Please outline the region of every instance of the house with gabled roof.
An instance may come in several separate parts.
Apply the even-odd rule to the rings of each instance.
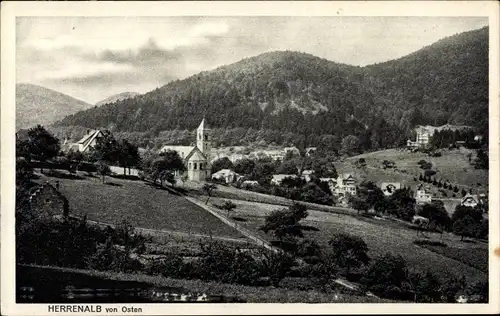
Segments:
[[[470,193],[467,193],[461,200],[461,205],[463,206],[472,207],[476,207],[477,205],[481,203],[481,201],[478,195],[474,195]]]
[[[356,180],[352,173],[345,173],[338,176],[336,185],[335,190],[336,195],[341,196],[341,197],[347,195],[345,194],[356,195],[357,192],[356,187]]]
[[[81,138],[78,142],[74,143],[73,143],[69,146],[69,150],[78,151],[82,153],[88,152],[90,150],[95,147],[99,138],[103,137],[104,135],[103,131],[99,130],[87,130],[87,132],[85,136]]]
[[[423,184],[421,184],[417,187],[416,192],[415,199],[417,204],[422,204],[431,203],[432,201],[432,195],[431,191],[429,187]]]

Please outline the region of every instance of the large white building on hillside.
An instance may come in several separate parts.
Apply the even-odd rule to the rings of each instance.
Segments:
[[[203,117],[203,119],[197,129],[196,134],[196,146],[183,146],[167,145],[162,147],[159,152],[161,153],[170,150],[177,151],[179,155],[184,161],[187,171],[188,180],[193,181],[204,181],[210,178],[211,163],[211,153],[212,147],[211,142],[211,131]]]

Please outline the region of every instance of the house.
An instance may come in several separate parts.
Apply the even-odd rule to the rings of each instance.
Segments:
[[[416,141],[414,142],[410,140],[407,141],[407,147],[412,148],[420,148],[425,147],[429,145],[432,137],[436,131],[450,130],[451,131],[470,129],[470,126],[460,126],[454,125],[447,124],[437,127],[428,125],[424,126],[420,125],[415,128],[416,136]]]
[[[417,187],[416,192],[416,194],[415,199],[417,204],[422,204],[431,203],[432,199],[432,194],[429,188],[423,184],[421,184]]]
[[[345,173],[338,176],[335,188],[335,194],[338,196],[342,197],[348,194],[352,195],[356,195],[356,180],[353,175],[349,173]]]
[[[98,139],[104,136],[104,132],[100,130],[87,130],[87,132],[85,136],[77,142],[75,143],[70,144],[68,148],[69,150],[78,151],[82,153],[87,152],[95,147],[97,143]]]
[[[222,169],[216,172],[217,173],[212,174],[211,178],[214,180],[224,181],[226,183],[232,183],[237,181],[241,179],[243,177],[230,169]]]
[[[29,198],[29,202],[33,210],[37,211],[37,213],[43,216],[62,216],[63,218],[67,218],[69,214],[69,204],[67,199],[52,185],[48,181],[43,184],[38,186],[35,191],[31,194]]]
[[[281,185],[282,181],[286,178],[293,178],[293,179],[297,178],[297,175],[293,174],[275,174],[277,175],[273,175],[271,180],[271,184],[276,185]]]
[[[314,170],[303,170],[301,174],[301,178],[305,180],[306,182],[310,182],[311,181],[311,177],[314,173]]]
[[[317,151],[317,147],[307,147],[305,150],[305,155],[308,157],[312,156]]]
[[[259,185],[258,181],[252,180],[246,180],[241,183],[241,188],[247,188],[254,187]]]
[[[291,155],[296,156],[300,156],[300,152],[298,148],[294,146],[292,147],[285,147],[283,150],[285,156],[290,153]]]
[[[464,206],[471,207],[475,207],[482,202],[480,200],[478,196],[479,195],[473,195],[469,193],[467,193],[461,200],[461,205]]]
[[[380,187],[385,196],[391,196],[396,190],[401,189],[401,183],[399,182],[384,182],[382,183],[381,183]]]
[[[204,181],[210,177],[210,173],[211,149],[212,151],[211,142],[211,130],[203,118],[196,131],[196,146],[175,146],[167,145],[162,147],[158,152],[161,153],[170,150],[177,151],[183,160],[187,170],[188,181]]]

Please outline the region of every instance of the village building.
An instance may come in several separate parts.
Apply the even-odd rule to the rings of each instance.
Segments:
[[[313,174],[314,176],[314,170],[303,170],[301,174],[301,178],[307,182],[310,182],[312,179]]]
[[[380,186],[381,189],[385,196],[391,196],[396,190],[401,189],[401,183],[399,182],[382,182]]]
[[[203,118],[196,131],[196,146],[175,146],[167,145],[162,147],[159,152],[161,153],[170,150],[177,151],[183,160],[187,170],[187,176],[189,181],[205,181],[210,178],[211,149],[212,151],[211,143],[211,131]]]
[[[282,181],[286,178],[290,178],[294,179],[298,178],[298,176],[294,174],[275,174],[277,175],[273,175],[271,180],[271,184],[276,185],[281,185]]]
[[[458,126],[447,124],[437,127],[428,125],[424,126],[419,125],[415,128],[416,136],[416,141],[407,140],[407,148],[420,148],[427,147],[430,143],[432,137],[436,131],[450,130],[451,131],[461,130],[471,128],[468,126]]]
[[[228,169],[222,169],[211,175],[213,176],[210,177],[214,180],[217,180],[222,181],[229,184],[229,183],[233,183],[240,180],[243,177],[232,170]]]
[[[468,193],[461,199],[461,203],[459,203],[463,206],[471,207],[475,207],[481,203],[481,201],[478,196],[479,195],[473,195],[469,193]]]
[[[417,187],[416,192],[415,199],[417,204],[422,204],[431,203],[432,201],[432,194],[429,187],[428,187],[423,184],[421,184]]]
[[[99,130],[87,130],[87,131],[86,135],[77,142],[76,143],[72,143],[67,146],[69,150],[78,151],[82,153],[88,152],[96,146],[98,139],[104,136],[104,135],[103,131]],[[64,145],[63,143],[63,147],[67,147],[66,146],[67,139],[66,139]]]
[[[259,185],[258,181],[252,180],[246,180],[241,183],[241,188],[249,188],[254,187]]]
[[[312,156],[317,151],[317,147],[307,147],[305,150],[305,155],[308,157]]]
[[[356,187],[356,180],[353,175],[349,173],[345,173],[338,176],[335,188],[335,194],[340,197],[346,196],[346,194],[352,195],[356,195],[357,192]]]

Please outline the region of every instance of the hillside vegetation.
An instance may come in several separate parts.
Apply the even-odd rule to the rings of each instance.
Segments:
[[[410,135],[411,128],[418,124],[441,125],[447,123],[473,126],[481,132],[488,131],[488,27],[446,38],[400,59],[365,67],[359,67],[336,63],[307,54],[287,51],[269,52],[209,71],[199,73],[183,80],[176,80],[145,94],[71,115],[58,122],[57,126],[77,126],[109,128],[117,132],[142,132],[141,138],[155,138],[160,131],[194,129],[204,115],[213,128],[228,130],[225,134],[226,138],[241,139],[242,132],[249,139],[263,140],[268,143],[306,145],[318,145],[331,135],[329,141],[338,144],[347,135],[355,135],[360,139],[363,149],[387,148],[403,144]]]
[[[32,84],[16,84],[16,130],[33,127],[37,124],[46,125],[51,124],[69,115],[92,107],[92,105],[56,91]]]

